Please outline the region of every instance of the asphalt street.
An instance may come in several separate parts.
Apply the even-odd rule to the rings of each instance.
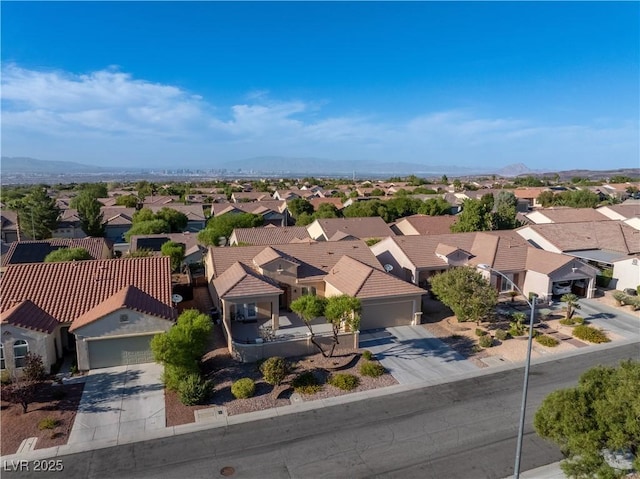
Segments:
[[[16,473],[3,470],[2,477],[119,478],[299,478],[303,479],[324,478],[503,478],[512,474],[523,374],[523,368],[473,378],[345,404],[161,439],[136,443],[54,458],[62,461],[63,472],[44,474],[33,470]],[[640,358],[640,345],[637,343],[532,365],[522,463],[523,471],[561,460],[559,449],[535,436],[531,424],[533,414],[544,397],[553,390],[574,385],[582,372],[598,363],[614,365],[624,358]]]

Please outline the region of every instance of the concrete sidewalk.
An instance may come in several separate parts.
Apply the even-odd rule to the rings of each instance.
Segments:
[[[542,466],[538,468],[527,471],[521,471],[520,478],[525,479],[565,479],[567,476],[563,472],[560,467],[560,463],[556,462],[548,465]],[[510,479],[514,476],[509,476],[503,479]]]

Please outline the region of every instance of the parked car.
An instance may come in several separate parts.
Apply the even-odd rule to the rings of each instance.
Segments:
[[[572,287],[571,289],[572,284],[571,281],[562,281],[558,282],[554,282],[552,288],[552,294],[555,295],[562,295],[567,294],[572,292]]]

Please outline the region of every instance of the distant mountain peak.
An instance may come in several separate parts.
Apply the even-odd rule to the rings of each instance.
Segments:
[[[497,172],[500,176],[509,177],[513,177],[534,172],[523,163],[514,163],[516,164],[511,164],[504,167]]]

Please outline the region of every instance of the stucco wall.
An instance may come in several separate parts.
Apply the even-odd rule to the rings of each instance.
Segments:
[[[546,300],[551,297],[551,292],[552,284],[547,275],[533,271],[528,271],[525,278],[522,290],[527,295],[532,292],[537,294],[541,300]]]
[[[390,264],[395,267],[390,273],[403,280],[406,280],[404,268],[408,269],[417,281],[416,268],[394,241],[390,238],[387,238],[370,247],[371,250],[381,264]]]
[[[614,265],[613,277],[618,279],[616,288],[620,290],[627,288],[631,288],[635,289],[640,283],[640,259],[636,258],[631,258],[624,260],[615,262]]]
[[[315,240],[325,241],[327,239],[324,235],[323,229],[317,221],[317,220],[308,225],[307,228],[310,236]]]
[[[13,349],[14,342],[18,340],[24,340],[28,342],[29,351],[42,357],[44,365],[48,370],[57,361],[54,344],[54,338],[56,338],[56,334],[50,334],[38,332],[20,328],[10,325],[3,325],[1,339],[4,349],[6,369],[10,371],[15,369]]]

